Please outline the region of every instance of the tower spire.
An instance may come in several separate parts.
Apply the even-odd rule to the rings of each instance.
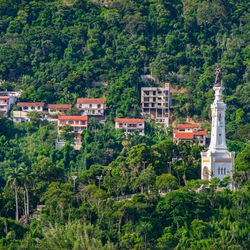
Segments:
[[[201,179],[210,179],[216,177],[222,179],[226,176],[232,177],[234,166],[234,153],[228,151],[226,143],[225,122],[225,117],[226,105],[223,101],[222,97],[222,93],[224,89],[222,85],[222,78],[221,69],[218,63],[217,65],[215,75],[215,82],[213,88],[215,92],[215,97],[214,101],[211,105],[212,115],[211,138],[208,152],[201,152],[202,160],[202,168]]]

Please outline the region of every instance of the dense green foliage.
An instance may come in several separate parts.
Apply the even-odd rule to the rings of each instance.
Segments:
[[[93,249],[136,249],[140,248],[167,249],[183,249],[187,248],[196,249],[246,249],[249,245],[249,176],[250,156],[248,144],[236,158],[236,170],[234,178],[238,190],[234,193],[228,189],[218,190],[218,187],[227,187],[231,180],[225,179],[219,183],[216,178],[210,183],[200,180],[200,146],[181,143],[175,145],[167,135],[167,131],[163,131],[154,124],[148,124],[150,132],[143,136],[135,135],[127,138],[121,130],[117,132],[108,124],[102,125],[91,119],[89,130],[83,132],[83,146],[80,151],[76,151],[68,143],[60,150],[54,149],[55,135],[55,125],[46,121],[32,121],[22,124],[13,124],[4,118],[0,121],[9,125],[2,132],[8,136],[0,136],[0,192],[0,232],[1,236],[0,247],[7,249],[80,249],[80,246]],[[45,206],[41,213],[36,211],[37,204],[44,204]],[[40,215],[39,219],[28,219],[29,215]],[[124,195],[134,194],[131,200],[124,199]],[[25,227],[13,220],[22,217],[20,221]],[[173,157],[181,158],[175,162],[170,162]],[[76,174],[77,180],[71,180]],[[101,181],[96,178],[102,176]]]
[[[21,101],[43,101],[47,103],[74,103],[77,97],[105,97],[107,114],[105,126],[89,118],[88,129],[82,133],[82,147],[78,152],[70,146],[73,138],[68,127],[64,129],[63,136],[67,143],[59,150],[54,149],[57,132],[56,124],[38,120],[35,114],[31,114],[31,121],[23,124],[16,124],[0,116],[0,249],[197,249],[249,249],[250,244],[249,233],[249,168],[250,164],[249,129],[249,89],[247,33],[249,29],[246,0],[128,0],[106,1],[106,6],[97,1],[77,0],[0,0],[0,76],[5,82],[0,81],[0,89],[22,89]],[[176,145],[172,143],[171,129],[162,128],[150,120],[146,122],[146,133],[143,137],[137,134],[127,136],[121,131],[116,131],[113,122],[114,116],[140,117],[140,87],[145,86],[156,86],[168,80],[174,89],[173,97],[175,105],[173,112],[176,119],[182,120],[188,116],[196,120],[208,120],[213,95],[214,69],[218,60],[222,67],[227,107],[228,149],[236,152],[234,181],[237,189],[234,193],[227,188],[231,181],[227,178],[220,182],[216,178],[210,183],[200,180],[200,146],[180,143]],[[143,82],[141,76],[150,73],[156,79]],[[41,212],[35,211],[38,204],[46,205]],[[135,194],[131,199],[124,199],[126,195]],[[71,176],[78,176],[74,182]],[[172,162],[174,156],[178,161]]]
[[[27,101],[44,101],[48,103],[69,103],[75,101],[77,97],[106,97],[107,103],[107,110],[113,120],[115,115],[124,116],[139,116],[139,104],[140,88],[148,84],[156,85],[160,82],[169,81],[177,91],[174,95],[177,105],[174,113],[176,118],[191,116],[197,119],[209,119],[210,105],[214,95],[211,87],[214,81],[213,73],[217,62],[221,63],[223,74],[223,79],[228,107],[228,133],[233,136],[235,128],[246,123],[249,118],[249,83],[248,65],[249,51],[247,44],[249,25],[247,13],[247,0],[215,0],[211,1],[199,0],[124,0],[110,1],[106,6],[93,3],[101,1],[73,0],[34,1],[24,0],[0,0],[0,7],[0,77],[7,81],[1,88],[23,89],[22,100]],[[141,80],[141,75],[151,73],[156,80],[145,83]],[[101,83],[100,87],[92,87],[97,82]]]

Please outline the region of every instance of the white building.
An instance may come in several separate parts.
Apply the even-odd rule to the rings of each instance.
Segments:
[[[139,133],[139,135],[144,135],[145,121],[144,119],[126,118],[116,118],[115,122],[115,126],[116,130],[123,129],[125,130],[125,133],[131,133],[135,131],[138,131]]]
[[[16,102],[17,98],[15,94],[17,92],[5,91],[0,91],[0,113],[3,114],[7,114],[10,110],[13,105]]]
[[[228,176],[232,179],[234,168],[234,163],[235,153],[228,151],[226,143],[225,126],[225,115],[226,105],[222,99],[222,93],[224,89],[222,85],[221,76],[221,72],[219,66],[217,65],[216,75],[216,79],[215,84],[213,88],[215,92],[215,100],[211,106],[212,114],[212,122],[211,139],[209,149],[207,152],[201,152],[202,161],[201,172],[201,179],[205,180],[206,179],[211,180],[211,178],[219,178],[221,181],[224,177]]]
[[[77,107],[80,111],[82,116],[104,116],[104,109],[105,99],[83,98],[78,98],[77,101]]]

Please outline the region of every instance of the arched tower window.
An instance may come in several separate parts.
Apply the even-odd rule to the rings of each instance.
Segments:
[[[220,168],[218,168],[218,173],[220,176]]]
[[[221,114],[219,114],[219,121],[221,121]]]
[[[203,170],[203,179],[207,180],[209,177],[209,172],[207,167],[205,166]]]
[[[224,168],[224,176],[226,173],[226,168]]]

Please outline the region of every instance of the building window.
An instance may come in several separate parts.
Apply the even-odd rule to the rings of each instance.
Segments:
[[[89,108],[92,108],[92,104],[89,104]]]
[[[226,175],[226,168],[224,168],[224,175]]]
[[[40,107],[37,107],[38,110],[40,110]]]
[[[220,176],[220,168],[218,168],[218,173]]]
[[[203,179],[206,179],[206,181],[209,177],[209,172],[207,167],[205,166],[203,170]]]
[[[24,110],[28,110],[28,107],[24,106],[23,108]]]
[[[36,108],[32,106],[31,109],[32,110],[34,110]]]

